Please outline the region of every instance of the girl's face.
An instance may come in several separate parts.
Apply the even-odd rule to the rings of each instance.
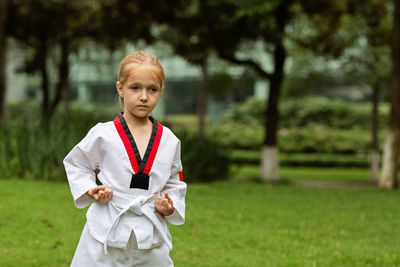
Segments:
[[[157,69],[150,65],[145,64],[139,66],[132,70],[125,82],[122,84],[118,81],[116,85],[119,94],[124,100],[124,114],[138,118],[147,118],[156,105],[162,89],[159,79]]]

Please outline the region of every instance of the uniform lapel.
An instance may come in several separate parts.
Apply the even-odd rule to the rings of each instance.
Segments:
[[[153,124],[152,133],[143,159],[141,159],[137,146],[126,122],[123,116],[122,111],[114,120],[114,124],[121,139],[123,143],[131,164],[133,172],[131,180],[130,188],[138,188],[148,190],[149,184],[149,175],[156,156],[161,139],[163,128],[161,124],[152,117],[149,117]]]

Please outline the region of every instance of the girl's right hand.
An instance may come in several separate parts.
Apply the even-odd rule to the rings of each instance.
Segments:
[[[106,188],[106,186],[102,185],[103,186],[99,186],[92,188],[93,189],[87,191],[86,194],[91,197],[96,201],[104,203],[108,202],[112,197],[113,195],[113,190],[110,188]]]

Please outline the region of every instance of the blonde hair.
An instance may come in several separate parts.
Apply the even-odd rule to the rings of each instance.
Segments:
[[[160,83],[160,88],[163,88],[165,81],[165,77],[163,68],[159,60],[155,55],[150,52],[144,51],[137,51],[129,54],[124,57],[121,62],[120,67],[118,78],[120,83],[124,84],[132,70],[143,64],[147,64],[154,67],[158,72],[158,76]]]

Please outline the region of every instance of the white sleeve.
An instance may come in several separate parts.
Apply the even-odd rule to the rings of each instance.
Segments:
[[[187,186],[185,182],[181,181],[180,176],[182,173],[182,165],[180,157],[180,142],[179,142],[176,149],[175,156],[171,171],[171,175],[167,183],[164,188],[165,189],[161,192],[163,196],[166,191],[172,200],[175,210],[171,215],[164,217],[169,223],[175,225],[179,225],[184,224],[185,218],[185,198],[186,194]]]
[[[77,208],[85,208],[94,200],[86,194],[87,191],[97,186],[96,179],[95,169],[98,168],[99,164],[96,154],[97,154],[96,147],[96,142],[95,125],[89,132],[83,140],[72,149],[63,161],[67,176],[74,202]]]

